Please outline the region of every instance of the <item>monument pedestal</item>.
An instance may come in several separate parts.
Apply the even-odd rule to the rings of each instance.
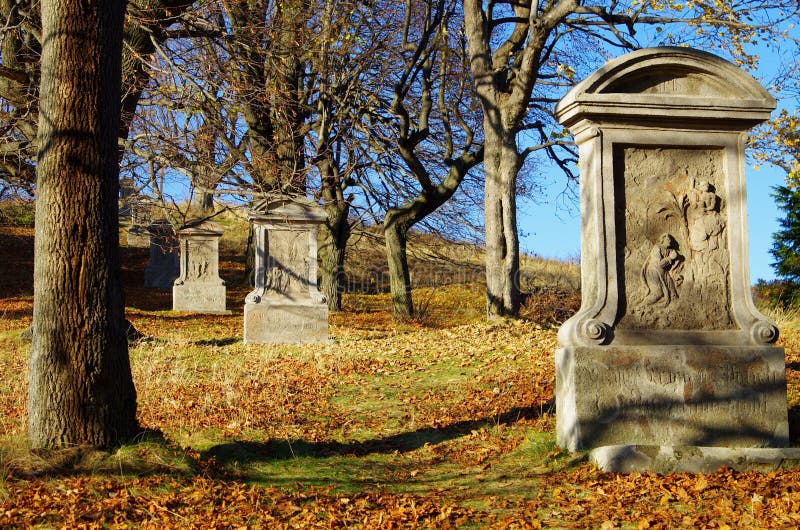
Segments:
[[[244,312],[244,343],[274,343],[297,344],[328,342],[328,308],[326,304],[309,301],[299,303],[280,299],[263,299],[258,303],[245,303]]]
[[[208,314],[231,314],[231,311],[225,309],[226,303],[226,286],[217,282],[193,282],[184,284],[175,284],[173,287],[173,311],[184,311]]]
[[[187,311],[211,314],[231,314],[226,309],[226,291],[225,282],[219,276],[219,241],[224,232],[213,223],[194,221],[178,232],[180,243],[180,275],[175,281],[173,287],[173,311]]]
[[[150,254],[144,273],[144,287],[165,290],[171,290],[175,280],[180,276],[180,269],[178,251],[178,241],[174,230],[167,220],[161,220],[153,223],[147,229],[150,236]]]
[[[723,446],[730,447],[781,447],[788,444],[788,429],[783,348],[768,346],[668,346],[568,347],[556,351],[557,444],[571,451],[609,445]]]

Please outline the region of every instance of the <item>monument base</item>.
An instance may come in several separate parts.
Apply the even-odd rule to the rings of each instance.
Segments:
[[[150,234],[144,229],[140,227],[131,227],[127,232],[127,237],[126,241],[128,247],[137,248],[150,248]]]
[[[173,310],[212,314],[230,314],[231,312],[226,310],[226,289],[225,285],[214,283],[187,282],[181,285],[173,285]]]
[[[589,460],[603,471],[619,473],[644,472],[648,471],[664,474],[683,472],[710,473],[726,467],[739,471],[755,471],[768,472],[780,469],[787,469],[800,466],[800,448],[736,448],[684,446],[680,447],[662,446],[619,445],[598,447],[589,453]]]
[[[303,302],[267,299],[263,299],[258,303],[246,303],[244,310],[244,344],[262,344],[266,343],[281,344],[293,344],[324,343],[328,341],[328,309],[327,304],[310,301]]]
[[[782,447],[788,445],[788,427],[784,351],[782,347],[680,346],[626,346],[570,347],[556,350],[557,444],[566,450],[575,451],[613,445],[755,447]]]

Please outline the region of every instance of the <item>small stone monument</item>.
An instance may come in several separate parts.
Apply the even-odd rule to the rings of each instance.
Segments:
[[[746,131],[768,118],[776,103],[761,85],[737,67],[713,55],[685,48],[655,48],[636,51],[610,62],[571,90],[556,107],[556,118],[572,131],[580,152],[582,232],[582,307],[559,331],[560,348],[556,355],[557,443],[572,451],[609,446],[708,446],[734,448],[782,447],[788,444],[784,350],[773,345],[779,335],[776,325],[756,310],[751,297],[748,264],[744,165]]]
[[[263,343],[318,343],[328,341],[328,309],[324,297],[317,288],[317,236],[319,225],[326,221],[327,215],[320,206],[303,197],[282,197],[257,201],[250,210],[249,219],[253,223],[255,248],[254,290],[246,296],[244,312],[244,342],[248,344]]]
[[[144,287],[166,290],[172,290],[175,279],[179,277],[178,244],[175,232],[171,224],[166,220],[162,219],[151,223],[147,228],[150,241],[150,250],[149,259],[144,272]]]
[[[122,177],[119,182],[120,186],[119,195],[119,214],[120,218],[129,218],[131,215],[130,198],[135,196],[136,190],[134,180],[130,177]]]
[[[152,201],[148,198],[135,195],[130,195],[125,200],[130,216],[130,224],[127,234],[127,244],[129,247],[146,248],[150,247],[150,234],[148,231],[148,227],[153,221],[152,217],[153,205]]]
[[[226,307],[226,290],[225,283],[219,276],[219,241],[224,231],[212,223],[203,223],[198,220],[188,222],[186,227],[178,231],[180,254],[180,275],[173,284],[173,311],[189,311],[203,313],[227,314]]]

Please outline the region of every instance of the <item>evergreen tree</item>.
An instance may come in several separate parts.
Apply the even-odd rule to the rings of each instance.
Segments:
[[[775,260],[773,266],[779,276],[793,282],[800,282],[800,189],[791,189],[785,186],[776,186],[773,195],[778,207],[786,214],[779,222],[781,229],[773,235],[773,245],[770,252]]]

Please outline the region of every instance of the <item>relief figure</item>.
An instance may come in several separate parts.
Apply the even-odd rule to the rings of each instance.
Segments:
[[[653,247],[642,267],[641,275],[645,289],[645,293],[642,303],[646,305],[652,305],[659,302],[665,307],[678,298],[677,288],[683,279],[680,275],[684,258],[677,250],[677,243],[674,237],[665,233]]]
[[[277,266],[273,266],[267,271],[265,279],[265,290],[283,294],[287,293],[292,282],[291,274],[283,268]]]
[[[192,263],[191,277],[195,279],[203,279],[207,275],[209,266],[209,262],[206,260],[197,260]]]
[[[713,252],[722,246],[721,238],[726,225],[720,213],[720,198],[716,195],[713,185],[706,181],[700,181],[695,184],[689,194],[690,207],[687,213],[687,219],[689,238],[688,244],[691,252],[692,272],[692,279],[697,282],[701,282],[715,272],[712,264],[716,262]]]

